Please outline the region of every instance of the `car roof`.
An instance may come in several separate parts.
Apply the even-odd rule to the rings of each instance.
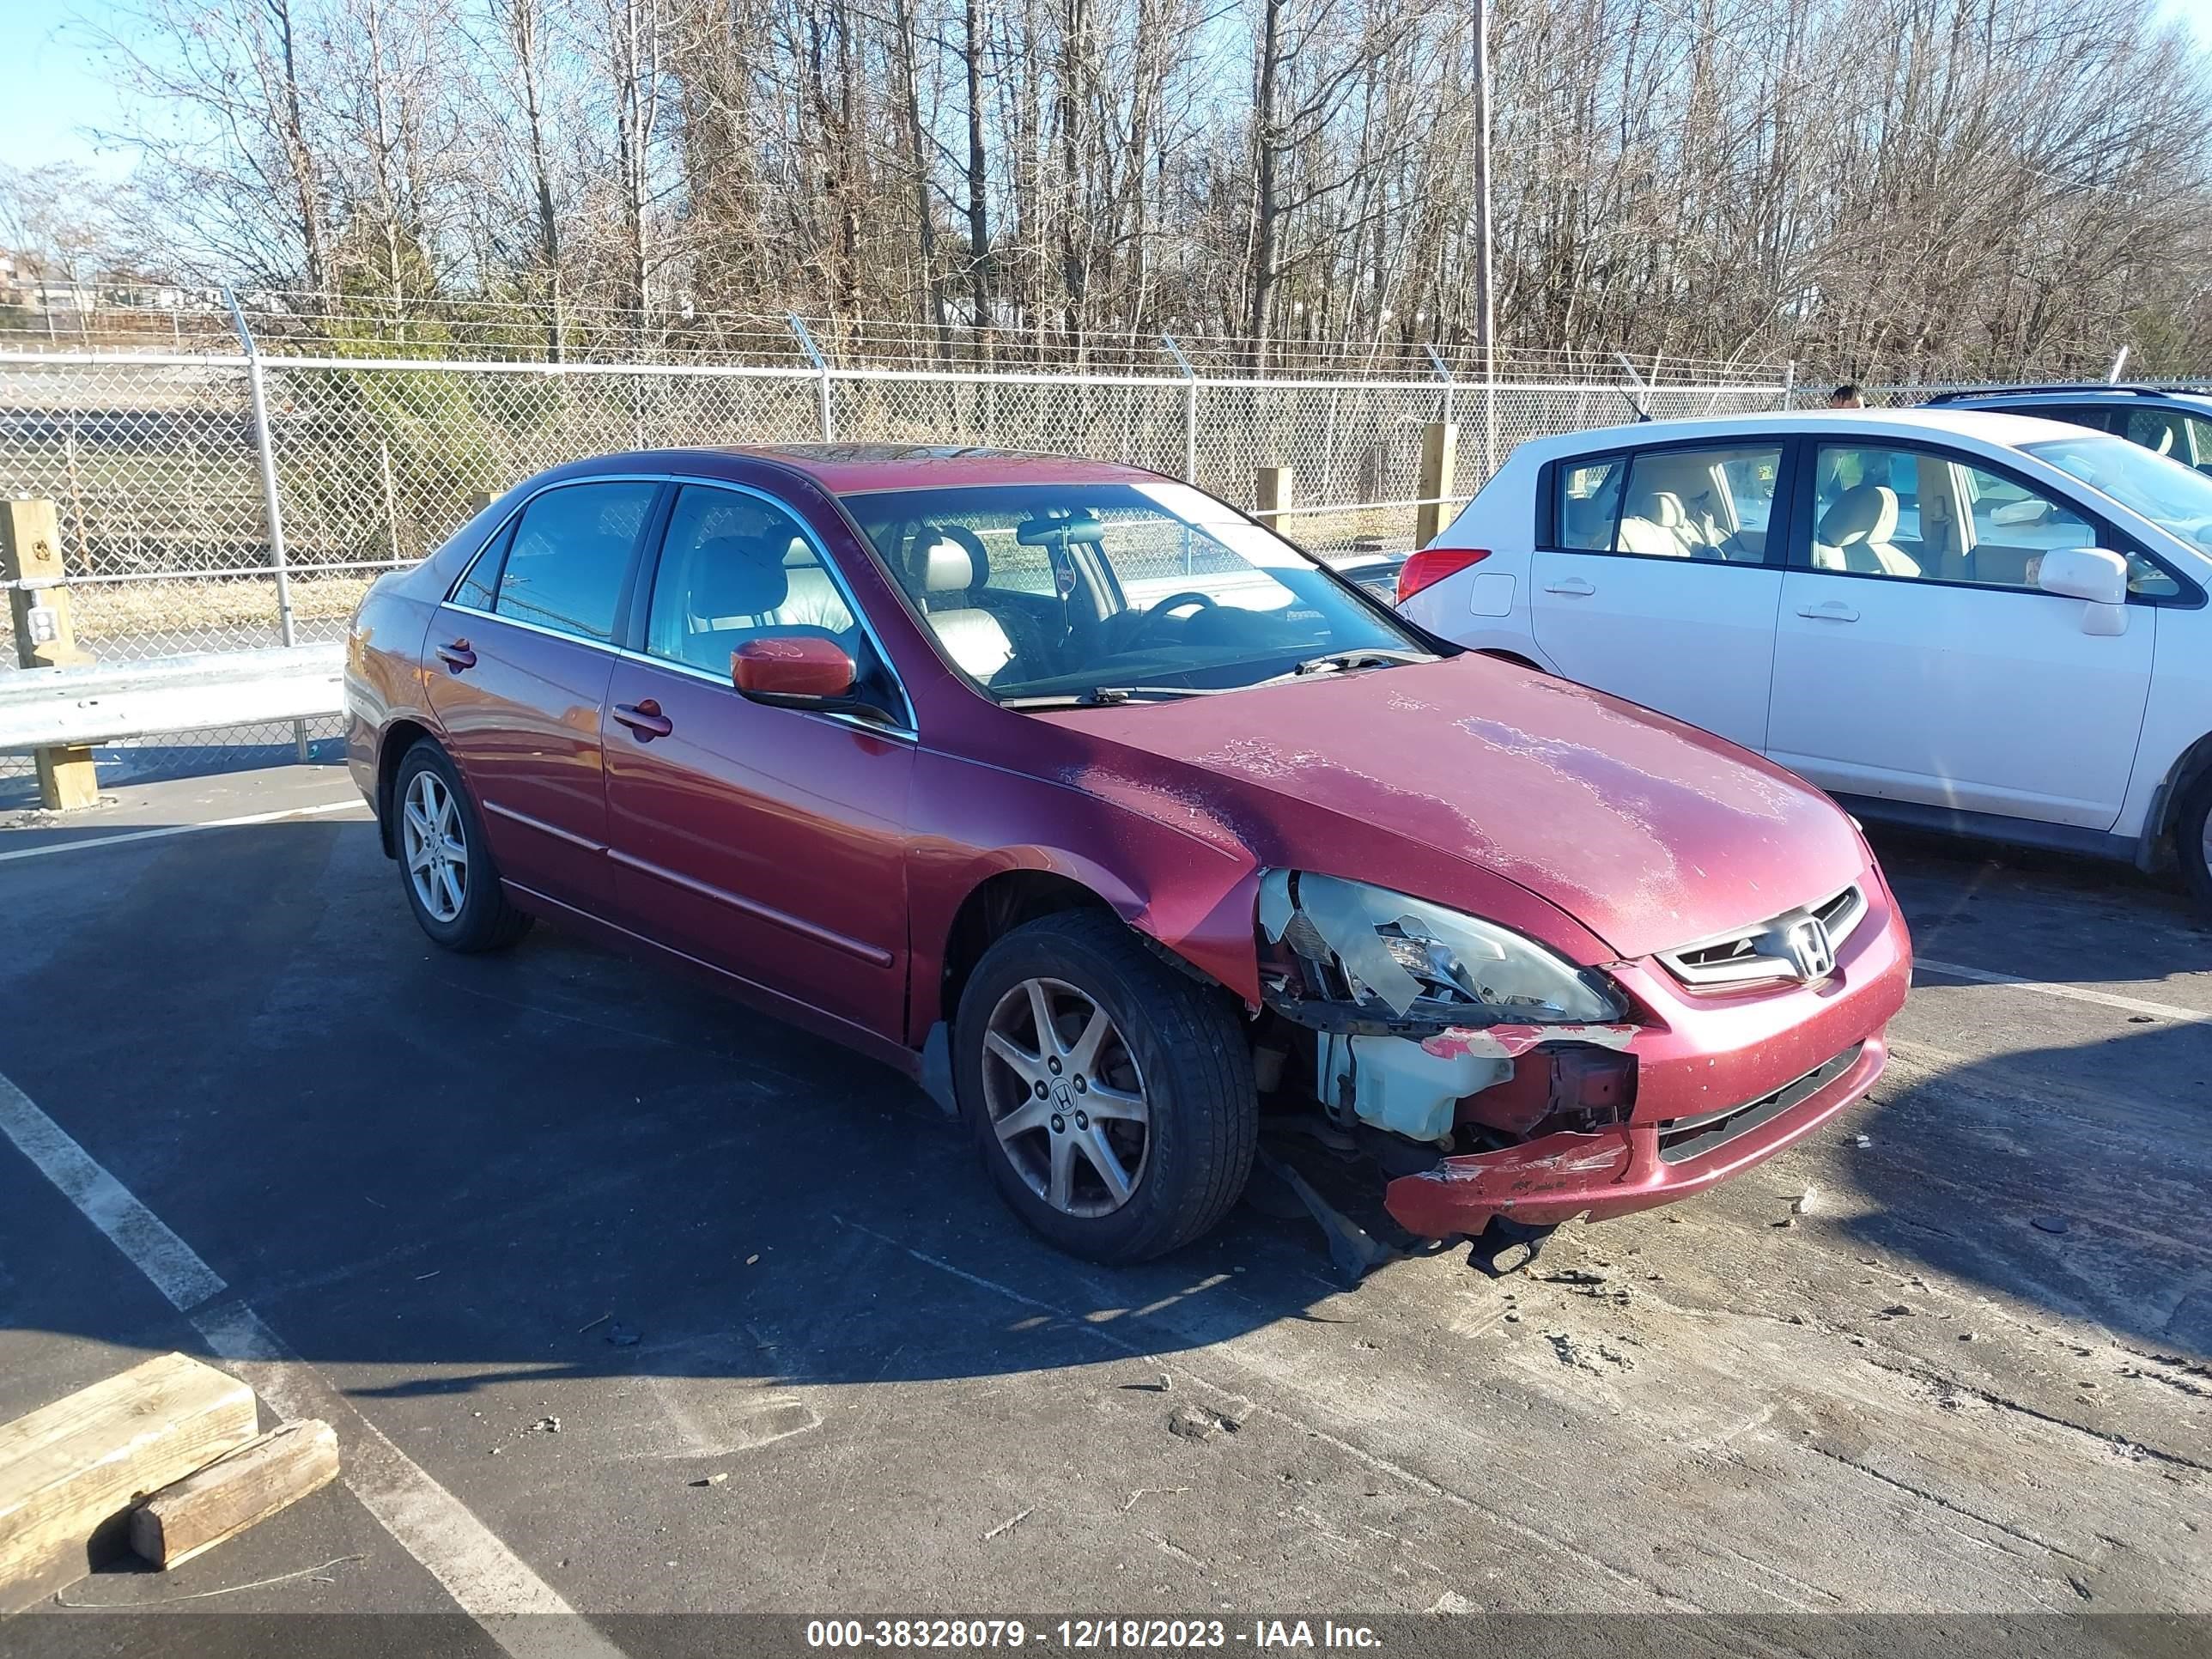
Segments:
[[[2212,411],[2212,395],[2193,387],[2095,384],[2091,385],[2023,386],[1949,392],[1930,400],[1931,406],[1954,408],[2027,406],[2050,404],[2155,407],[2173,404],[2197,412]]]
[[[1941,408],[1872,409],[1756,412],[1647,422],[1585,430],[1531,440],[1521,451],[1540,459],[1705,437],[1732,438],[1798,434],[1906,438],[1965,437],[2012,448],[2036,441],[2083,437],[2081,427],[2030,415],[1946,406]]]
[[[649,451],[600,458],[603,463],[624,465],[683,465],[713,473],[726,473],[732,462],[757,461],[805,475],[830,493],[841,495],[912,489],[1085,483],[1158,483],[1160,476],[1141,468],[1063,455],[967,446],[885,443],[831,443],[768,444]]]

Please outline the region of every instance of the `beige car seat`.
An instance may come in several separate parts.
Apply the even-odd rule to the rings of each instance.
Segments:
[[[1821,519],[1813,544],[1813,562],[1815,568],[1910,577],[1921,575],[1919,562],[1890,543],[1899,520],[1897,493],[1885,486],[1863,483],[1844,490]]]
[[[922,556],[923,602],[927,620],[954,663],[976,680],[987,683],[1013,657],[1013,647],[1000,622],[990,611],[973,605],[970,591],[975,584],[974,563],[967,550],[948,537],[929,544]]]
[[[1687,516],[1680,497],[1669,490],[1648,490],[1639,494],[1620,524],[1615,550],[1653,556],[1687,557],[1691,552]]]

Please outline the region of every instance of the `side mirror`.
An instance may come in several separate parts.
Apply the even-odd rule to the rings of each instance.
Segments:
[[[744,641],[732,652],[732,682],[738,692],[759,702],[799,705],[817,705],[849,698],[858,673],[854,659],[835,641],[812,636],[771,636]]]
[[[2037,581],[2042,591],[2056,595],[2081,599],[2100,605],[2124,605],[2127,597],[2127,564],[2122,556],[2100,548],[2057,549],[2041,554]]]

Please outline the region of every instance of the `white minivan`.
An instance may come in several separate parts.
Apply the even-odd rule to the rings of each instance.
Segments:
[[[1627,697],[1735,740],[1820,784],[1863,817],[2131,860],[2148,869],[2169,842],[2200,905],[2212,896],[2212,478],[2121,438],[2029,416],[1945,409],[1771,414],[1655,422],[1539,439],[1521,446],[1444,533],[1402,569],[1397,599],[1409,619],[1444,637]]]

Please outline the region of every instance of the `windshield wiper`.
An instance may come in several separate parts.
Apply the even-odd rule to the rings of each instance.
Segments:
[[[1433,653],[1411,649],[1394,647],[1366,647],[1323,654],[1300,662],[1286,674],[1276,677],[1278,681],[1325,672],[1346,671],[1363,666],[1413,664],[1437,660]]]
[[[1242,688],[1204,688],[1167,686],[1137,686],[1130,687],[1093,687],[1077,692],[1001,699],[1001,706],[1014,708],[1031,708],[1108,706],[1140,700],[1165,700],[1217,695]]]

